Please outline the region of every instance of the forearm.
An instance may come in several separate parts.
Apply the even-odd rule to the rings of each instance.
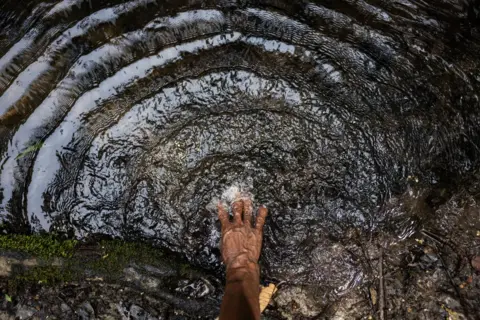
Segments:
[[[233,319],[231,320],[240,319],[260,319],[259,294],[259,269],[257,263],[249,263],[248,265],[235,268],[227,268],[226,285],[225,292],[221,307],[220,320]]]

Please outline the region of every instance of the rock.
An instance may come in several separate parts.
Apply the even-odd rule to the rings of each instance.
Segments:
[[[210,290],[211,284],[205,282],[207,281],[202,279],[200,280],[180,280],[178,284],[178,289],[177,287],[176,291],[188,296],[191,298],[201,298],[211,294],[211,288]]]
[[[158,320],[158,318],[154,317],[149,313],[141,307],[135,304],[131,304],[129,308],[126,304],[122,302],[117,305],[117,309],[121,316],[124,318],[132,320]]]
[[[91,304],[87,301],[85,301],[76,311],[79,320],[80,319],[85,320],[94,319],[95,313],[95,312]]]
[[[144,270],[152,274],[152,275],[164,277],[173,276],[177,275],[175,274],[178,272],[170,267],[165,267],[167,266],[162,267],[162,268],[149,265],[145,265],[144,267],[143,265]]]
[[[33,308],[28,306],[22,305],[18,305],[17,308],[16,314],[16,318],[22,320],[26,319],[30,319],[36,312],[36,309]]]
[[[6,277],[10,276],[11,271],[12,267],[13,264],[17,264],[21,261],[14,259],[8,257],[0,256],[0,277]]]
[[[320,313],[321,309],[317,308],[317,304],[302,288],[298,287],[290,287],[288,288],[282,288],[282,290],[279,290],[277,294],[274,298],[275,302],[280,309],[283,316],[288,319],[293,319],[298,315],[303,317],[312,318],[316,316]]]
[[[68,313],[72,312],[72,310],[67,304],[63,303],[62,303],[60,307],[61,311],[64,313]]]
[[[38,265],[38,260],[35,258],[29,258],[23,259],[22,256],[17,255],[13,256],[9,256],[7,255],[5,256],[0,256],[0,277],[7,277],[11,275],[13,265],[14,266],[19,266],[27,268],[34,267]]]
[[[480,256],[476,256],[472,259],[471,263],[473,267],[476,271],[480,271]]]
[[[135,320],[153,320],[156,319],[152,316],[142,308],[140,306],[133,304],[132,304],[129,310],[129,313],[130,319]]]
[[[4,311],[0,311],[0,319],[5,320],[15,320],[15,317],[12,315],[8,314],[8,312]]]
[[[144,275],[139,272],[140,271],[132,267],[129,267],[124,269],[125,281],[134,283],[138,286],[145,290],[154,291],[161,285],[161,281],[157,278],[148,275]]]

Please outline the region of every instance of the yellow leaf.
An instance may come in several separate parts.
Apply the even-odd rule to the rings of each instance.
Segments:
[[[370,290],[369,288],[371,298],[373,305],[376,305],[377,299],[377,293],[375,289],[376,288],[370,287]]]
[[[424,242],[424,240],[422,239],[416,239],[414,240],[420,244],[423,244]]]
[[[260,310],[261,313],[265,310],[271,300],[272,296],[274,295],[277,290],[277,287],[273,284],[272,283],[267,286],[261,288],[261,291],[259,296]]]
[[[460,318],[457,312],[453,311],[453,310],[448,308],[444,305],[440,306],[448,313],[448,320],[459,320]]]

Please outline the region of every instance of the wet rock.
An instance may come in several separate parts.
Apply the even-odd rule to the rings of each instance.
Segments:
[[[72,310],[67,304],[63,303],[60,305],[60,309],[62,313],[71,313],[72,311]]]
[[[128,308],[128,306],[125,301],[120,303],[118,303],[116,307],[119,313],[125,318],[133,320],[155,320],[164,319],[161,317],[156,317],[137,304],[131,304]]]
[[[174,276],[177,272],[178,271],[174,270],[169,266],[165,266],[161,267],[157,266],[146,265],[142,267],[144,268],[143,269],[153,275],[158,276],[165,277],[170,276]]]
[[[197,280],[193,281],[187,280],[181,280],[178,285],[177,292],[180,292],[192,298],[201,298],[206,296],[210,294],[212,286],[210,284],[203,280]]]
[[[333,309],[331,318],[332,320],[357,319],[363,315],[362,319],[368,318],[369,315],[371,315],[371,309],[367,307],[366,308],[367,304],[364,297],[362,297],[361,293],[357,290],[350,293],[349,295],[342,297],[342,303],[339,304]]]
[[[309,317],[314,317],[320,313],[323,307],[317,303],[319,302],[314,300],[310,292],[299,287],[284,287],[279,290],[277,294],[274,298],[274,302],[278,307],[283,316],[287,319],[293,319],[298,316]]]
[[[7,277],[9,276],[11,272],[11,268],[12,262],[11,260],[6,258],[7,257],[0,257],[0,277]]]
[[[153,320],[157,319],[152,316],[142,308],[140,306],[133,304],[132,304],[129,310],[129,314],[131,319],[134,320]]]
[[[31,307],[24,305],[19,305],[17,306],[16,317],[21,320],[30,319],[37,311],[37,310]]]
[[[146,290],[152,291],[158,289],[161,283],[161,280],[155,277],[149,275],[143,274],[138,269],[131,267],[124,269],[125,279],[126,281],[131,282],[140,287]]]
[[[95,312],[91,304],[87,301],[86,301],[77,309],[76,310],[76,314],[77,314],[79,319],[85,320],[94,319],[95,315]]]

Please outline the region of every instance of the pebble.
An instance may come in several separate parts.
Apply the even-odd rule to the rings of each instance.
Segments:
[[[21,320],[25,319],[29,319],[35,314],[36,310],[36,309],[23,305],[19,305],[17,308],[16,314],[16,318]]]
[[[480,271],[480,256],[476,256],[472,259],[471,263],[474,269],[477,269],[475,270]]]

